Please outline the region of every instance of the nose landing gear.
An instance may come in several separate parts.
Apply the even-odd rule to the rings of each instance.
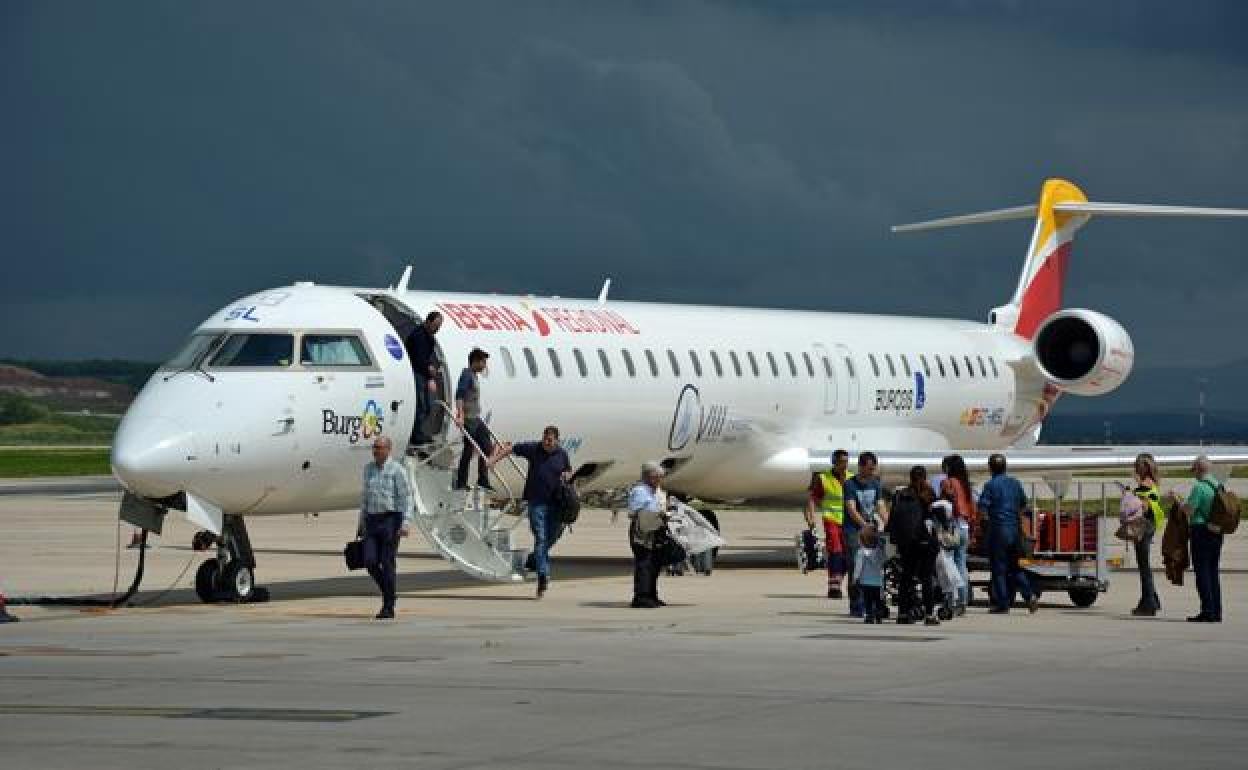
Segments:
[[[256,562],[242,515],[225,513],[222,534],[219,538],[209,532],[199,532],[193,537],[192,546],[195,550],[207,550],[215,546],[217,551],[216,557],[203,562],[197,571],[195,581],[195,592],[204,603],[238,603],[267,601],[269,595],[267,589],[255,585],[254,573]]]

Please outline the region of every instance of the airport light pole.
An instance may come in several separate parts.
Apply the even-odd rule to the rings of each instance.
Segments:
[[[1210,380],[1206,377],[1201,377],[1197,379],[1198,389],[1198,445],[1203,447],[1204,443],[1205,427],[1206,386]]]

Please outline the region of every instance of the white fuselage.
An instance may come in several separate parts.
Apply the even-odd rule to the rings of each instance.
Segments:
[[[438,336],[448,402],[473,346],[489,352],[489,368],[481,378],[483,410],[493,431],[503,440],[537,439],[544,425],[557,424],[575,467],[593,465],[586,489],[619,487],[635,479],[641,461],[667,461],[671,488],[711,500],[799,496],[808,478],[806,454],[831,450],[923,450],[990,449],[1031,442],[1050,402],[1027,341],[991,325],[946,320],[756,309],[342,288],[298,284],[240,299],[203,323],[195,333],[226,347],[225,335],[289,335],[290,354],[254,365],[216,366],[211,355],[179,374],[192,358],[157,372],[128,411],[114,444],[114,472],[132,491],[151,498],[189,491],[230,513],[271,514],[350,508],[358,502],[359,478],[372,436],[381,431],[404,447],[414,422],[417,384],[395,328],[365,297],[384,297],[419,318],[436,309],[445,319]],[[315,351],[318,343],[341,345],[344,337],[357,337],[367,354],[351,362]]]

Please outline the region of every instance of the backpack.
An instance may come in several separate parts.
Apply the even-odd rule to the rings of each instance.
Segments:
[[[1214,488],[1215,494],[1208,521],[1210,528],[1224,535],[1233,534],[1238,526],[1240,515],[1240,503],[1238,497],[1223,484],[1214,485],[1206,480],[1205,482]]]
[[[925,525],[926,513],[922,502],[907,488],[896,491],[892,501],[887,528],[889,534],[895,544],[906,545],[928,540],[930,534]]]
[[[578,493],[575,487],[571,482],[561,482],[552,495],[552,504],[558,513],[561,522],[565,525],[574,524],[578,519],[581,506]]]

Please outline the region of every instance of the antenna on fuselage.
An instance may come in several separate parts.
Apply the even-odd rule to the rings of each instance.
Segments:
[[[597,299],[598,305],[606,304],[611,283],[611,278],[606,278]]]
[[[408,286],[412,270],[412,265],[406,266],[401,275],[398,282],[392,289],[396,292],[405,292],[408,290]]]

